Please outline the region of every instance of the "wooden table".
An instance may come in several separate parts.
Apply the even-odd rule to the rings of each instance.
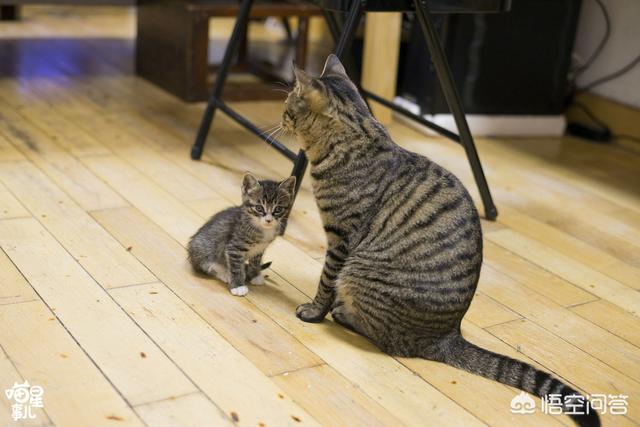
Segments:
[[[138,4],[136,50],[136,70],[138,74],[183,99],[189,101],[201,101],[206,99],[211,88],[208,79],[211,69],[208,62],[209,30],[209,20],[213,17],[236,17],[239,5],[236,0],[140,0]],[[251,18],[282,17],[298,16],[298,35],[296,43],[297,63],[304,67],[306,54],[308,19],[322,13],[316,5],[300,0],[259,0],[251,10]],[[266,93],[265,87],[252,91],[245,89],[236,100]]]

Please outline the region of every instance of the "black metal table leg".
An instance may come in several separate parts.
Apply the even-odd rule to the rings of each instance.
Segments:
[[[363,11],[366,4],[366,0],[354,0],[347,17],[343,30],[343,32],[336,46],[334,53],[338,58],[342,59],[345,51],[349,49],[353,41],[354,36],[362,17]]]
[[[295,195],[297,195],[305,173],[308,164],[308,160],[303,150],[299,150],[299,151],[292,170],[291,175],[296,176]]]
[[[461,101],[454,82],[450,68],[443,51],[428,11],[422,0],[413,0],[416,10],[416,14],[428,47],[446,100],[457,126],[461,143],[464,148],[472,169],[473,174],[481,196],[485,211],[485,217],[490,220],[496,219],[498,213],[493,201],[477,152],[463,109]]]
[[[195,160],[200,159],[220,97],[234,56],[244,35],[244,31],[248,23],[249,13],[254,0],[242,0],[234,28],[227,46],[225,52],[223,60],[218,72],[213,90],[200,124],[196,139],[191,151],[191,158]]]

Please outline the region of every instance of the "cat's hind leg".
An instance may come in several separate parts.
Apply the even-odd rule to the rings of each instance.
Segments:
[[[215,262],[207,262],[202,265],[203,271],[212,276],[213,276],[227,284],[230,282],[230,276],[228,271],[225,266]]]
[[[344,327],[364,336],[367,336],[361,317],[353,305],[353,298],[351,291],[354,285],[344,280],[339,280],[336,286],[336,301],[331,311],[331,315],[334,321]]]

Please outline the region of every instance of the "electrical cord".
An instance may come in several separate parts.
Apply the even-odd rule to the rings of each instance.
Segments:
[[[620,77],[628,72],[640,63],[640,53],[632,61],[620,69],[614,72],[607,75],[601,77],[595,80],[588,84],[577,89],[580,91],[586,91],[591,89],[597,86]]]
[[[630,135],[614,135],[606,124],[601,120],[588,108],[584,105],[574,100],[576,93],[587,91],[607,82],[611,81],[627,73],[640,63],[640,54],[627,64],[618,70],[600,77],[581,87],[576,87],[576,78],[589,68],[601,54],[609,39],[611,34],[611,23],[610,16],[602,0],[594,0],[600,9],[605,22],[605,31],[603,36],[598,45],[587,61],[571,73],[569,86],[570,92],[567,98],[566,105],[572,105],[582,110],[586,115],[596,126],[595,128],[576,122],[571,122],[567,124],[566,133],[572,135],[585,139],[601,143],[607,143],[619,139],[626,139],[640,142],[640,139]]]
[[[604,143],[608,143],[615,140],[628,140],[640,143],[640,138],[632,135],[624,134],[612,134],[610,129],[602,120],[597,117],[593,111],[580,102],[574,101],[571,105],[581,110],[598,128],[598,129],[591,128],[579,123],[574,122],[567,124],[567,133],[579,137],[588,139],[595,142]]]
[[[609,14],[606,8],[602,2],[602,0],[594,0],[599,7],[602,13],[605,23],[605,32],[597,47],[587,61],[582,65],[573,71],[573,80],[574,80],[587,69],[590,67],[600,54],[608,41],[610,37],[611,31],[611,23]]]

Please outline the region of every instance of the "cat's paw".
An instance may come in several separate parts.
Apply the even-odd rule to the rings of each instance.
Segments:
[[[230,288],[230,292],[235,296],[244,296],[248,293],[249,289],[247,286],[244,285],[233,288]]]
[[[302,321],[315,323],[319,322],[323,320],[326,314],[325,310],[320,306],[313,303],[306,303],[297,307],[296,312],[296,316]]]
[[[258,275],[251,279],[250,283],[253,285],[264,285],[265,283],[265,279],[263,275],[262,274],[258,274]]]

